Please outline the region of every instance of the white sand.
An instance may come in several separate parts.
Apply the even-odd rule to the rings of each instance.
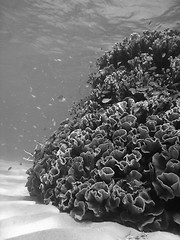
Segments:
[[[67,214],[65,213],[59,213],[58,209],[50,205],[46,205],[36,204],[35,201],[31,200],[25,187],[27,175],[25,173],[30,166],[29,164],[22,164],[9,162],[0,160],[0,240],[8,239],[25,240],[29,240],[33,239],[38,240],[82,240],[131,240],[136,239],[133,237],[139,236],[138,239],[159,240],[180,240],[179,236],[164,232],[159,232],[149,233],[145,235],[134,229],[123,226],[117,223],[110,222],[94,223],[90,222],[86,223],[78,223]]]

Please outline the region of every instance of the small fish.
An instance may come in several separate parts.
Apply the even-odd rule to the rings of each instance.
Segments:
[[[8,169],[9,172],[12,168],[11,165]]]
[[[59,59],[54,59],[54,61],[56,61],[59,62],[57,61],[61,62],[63,60]]]
[[[161,74],[156,74],[153,76],[158,77],[163,77],[165,75]]]
[[[170,86],[172,87],[176,87],[180,85],[180,83],[175,83]]]
[[[37,129],[37,126],[35,125],[33,125],[33,128]]]
[[[103,90],[102,93],[103,94],[105,95],[110,93],[110,90]]]
[[[134,94],[136,93],[136,89],[135,88],[131,88],[129,89],[133,95]]]
[[[35,107],[40,110],[41,110],[41,107],[37,106]]]
[[[166,53],[163,53],[162,56],[163,59],[166,55]]]
[[[33,89],[30,85],[30,92],[34,91],[33,90]]]
[[[149,82],[149,85],[152,86],[159,87],[158,83],[154,82]]]
[[[118,68],[120,66],[122,62],[121,61],[117,63]]]
[[[154,71],[158,68],[155,66],[152,67],[147,70],[152,71]]]
[[[159,91],[153,91],[153,95],[156,96],[160,95],[162,93]]]
[[[106,104],[107,103],[108,103],[113,99],[109,98],[103,98],[102,101],[102,103]]]
[[[30,95],[34,98],[36,98],[36,96],[32,94]]]
[[[54,121],[54,117],[52,120],[53,124],[54,127],[56,124],[55,119]]]
[[[142,88],[138,88],[136,89],[140,92],[143,92],[148,90],[148,87],[140,87]]]
[[[66,100],[66,98],[62,95],[60,95],[56,98],[61,102],[67,101]]]

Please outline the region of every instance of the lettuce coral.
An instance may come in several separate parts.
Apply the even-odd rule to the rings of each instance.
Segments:
[[[67,212],[77,220],[112,220],[144,231],[161,230],[168,230],[173,224],[179,225],[178,215],[171,216],[174,210],[180,210],[179,204],[180,198],[180,73],[180,32],[173,30],[162,31],[146,31],[141,34],[132,34],[122,42],[115,44],[112,50],[106,52],[102,57],[97,60],[98,71],[91,74],[88,81],[93,88],[90,95],[72,107],[71,118],[60,123],[59,127],[40,148],[36,148],[34,152],[34,165],[27,171],[28,180],[26,185],[31,196],[36,196],[46,204],[51,203],[63,211]]]

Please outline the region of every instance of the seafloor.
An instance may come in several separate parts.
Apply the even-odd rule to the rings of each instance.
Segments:
[[[51,205],[45,205],[37,204],[34,200],[30,199],[28,192],[25,187],[26,179],[27,178],[26,171],[30,166],[31,163],[24,163],[0,160],[0,234],[0,239],[28,240],[32,239],[41,240],[53,239],[54,240],[58,239],[65,240],[97,240],[101,239],[106,240],[138,240],[142,239],[155,240],[176,240],[180,239],[179,236],[171,233],[158,231],[150,233],[141,233],[134,229],[112,222],[92,223],[94,222],[78,223],[66,213],[59,213],[58,209]]]

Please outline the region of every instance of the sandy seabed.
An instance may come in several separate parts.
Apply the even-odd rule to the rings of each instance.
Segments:
[[[134,229],[126,227],[117,223],[111,222],[107,222],[95,223],[91,222],[81,223],[77,222],[65,213],[59,213],[59,211],[56,207],[49,205],[37,204],[34,200],[30,198],[27,190],[25,187],[26,180],[27,178],[26,171],[30,166],[30,164],[0,160],[0,240],[10,239],[19,240],[29,240],[33,239],[40,240],[100,240],[134,240],[138,239],[140,240],[144,239],[151,240],[180,240],[180,236],[165,232],[156,232],[144,234]]]

